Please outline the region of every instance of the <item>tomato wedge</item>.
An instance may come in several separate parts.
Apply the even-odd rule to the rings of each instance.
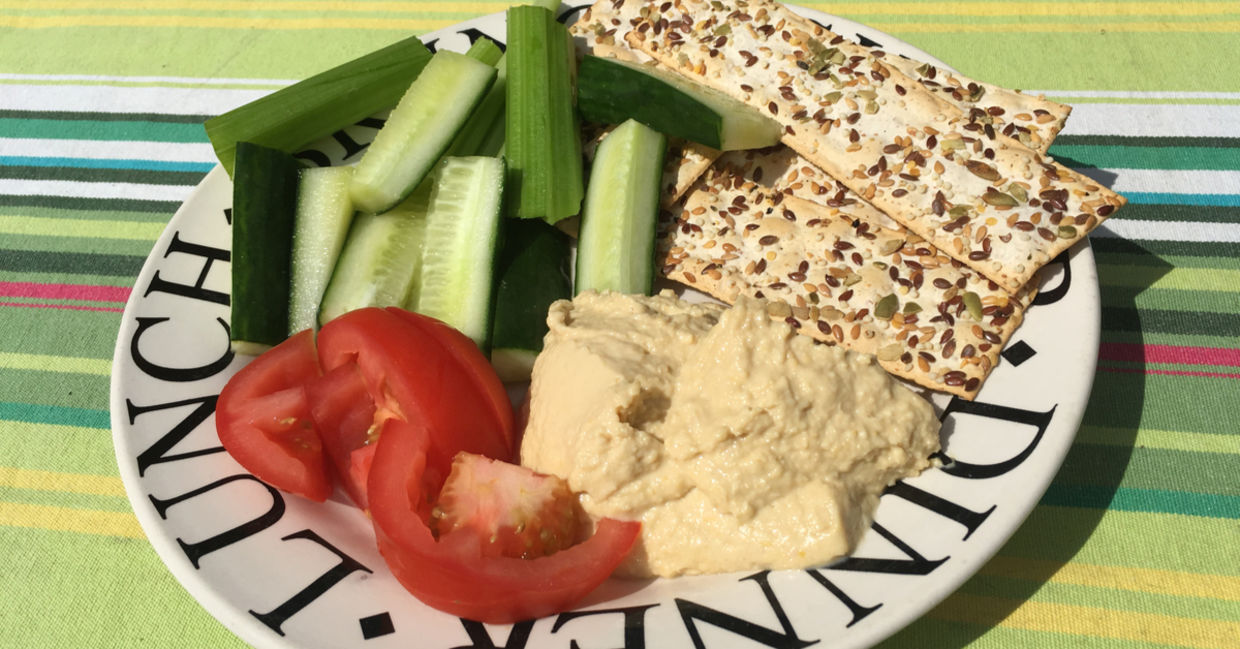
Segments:
[[[367,477],[377,435],[376,408],[362,376],[356,365],[350,363],[338,367],[326,373],[320,378],[307,384],[306,389],[310,410],[327,456],[331,461],[336,475],[355,504],[363,510],[367,509],[366,487]]]
[[[368,482],[372,518],[380,551],[399,582],[423,602],[452,614],[488,623],[509,623],[566,610],[608,578],[636,541],[641,524],[607,519],[600,521],[593,535],[583,542],[545,557],[534,559],[484,557],[476,536],[467,530],[463,534],[449,533],[436,540],[425,521],[441,480],[428,474],[428,457],[433,452],[431,437],[420,423],[393,419],[384,424]]]
[[[247,471],[276,488],[322,502],[331,494],[332,486],[321,442],[312,418],[304,387],[307,382],[316,379],[320,373],[312,332],[308,330],[297,334],[253,360],[229,380],[218,397],[215,416],[217,432],[222,445]]]
[[[376,416],[380,420],[392,417],[408,421],[417,420],[431,441],[429,473],[442,484],[455,454],[461,450],[507,461],[512,459],[513,415],[503,387],[488,362],[470,339],[434,319],[398,309],[370,308],[352,311],[324,325],[318,336],[319,359],[326,372],[353,362],[358,366],[377,409]]]

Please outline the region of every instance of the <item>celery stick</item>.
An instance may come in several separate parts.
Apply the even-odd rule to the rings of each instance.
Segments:
[[[291,153],[316,140],[357,122],[375,113],[393,107],[431,58],[431,52],[416,38],[409,38],[316,75],[206,121],[204,127],[221,165],[232,176],[236,143],[244,141]]]
[[[583,194],[581,146],[577,115],[573,103],[572,79],[576,58],[567,31],[546,8],[525,5],[509,8],[507,16],[507,102],[505,148],[509,174],[506,188],[510,194],[509,214],[522,218],[541,218],[551,223],[578,214]]]
[[[479,37],[470,47],[465,54],[487,65],[496,66],[503,54],[503,50],[493,41],[485,37]]]

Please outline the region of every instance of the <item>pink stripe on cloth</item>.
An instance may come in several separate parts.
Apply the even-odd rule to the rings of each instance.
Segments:
[[[43,304],[15,303],[16,302],[0,302],[0,307],[49,308],[54,309],[76,310],[106,312],[121,313],[125,310],[120,307],[110,308],[112,307],[98,307],[67,305]]]
[[[1240,368],[1240,349],[1178,346],[1168,345],[1143,345],[1127,343],[1102,343],[1099,349],[1099,361],[1160,363],[1169,363],[1199,365],[1234,366]]]
[[[1226,373],[1210,372],[1166,370],[1133,368],[1126,368],[1103,366],[1098,366],[1100,371],[1116,373],[1141,373],[1157,375],[1198,377],[1211,378],[1240,379],[1240,373]]]
[[[72,299],[105,302],[127,302],[132,288],[96,285],[54,284],[48,284],[21,282],[0,282],[0,296],[52,299]]]

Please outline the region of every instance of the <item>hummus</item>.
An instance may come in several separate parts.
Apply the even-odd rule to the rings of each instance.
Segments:
[[[573,300],[553,303],[548,316],[550,331],[533,368],[529,421],[521,447],[522,465],[565,478],[590,515],[642,521],[641,539],[619,572],[631,576],[670,576],[759,569],[790,569],[822,564],[851,552],[869,522],[883,487],[931,466],[929,456],[939,448],[938,422],[930,403],[899,384],[867,356],[819,344],[767,316],[765,301],[743,298],[732,308],[684,302],[668,292],[653,297],[587,292]]]

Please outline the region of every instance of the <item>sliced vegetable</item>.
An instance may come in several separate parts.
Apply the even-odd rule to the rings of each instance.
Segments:
[[[304,80],[206,121],[204,127],[221,164],[230,176],[234,175],[234,152],[238,142],[252,142],[291,153],[314,141],[378,112],[393,107],[431,58],[431,52],[414,36]]]
[[[495,42],[488,38],[484,37],[480,37],[472,43],[470,47],[464,54],[490,66],[496,66],[503,55],[503,51]]]
[[[459,453],[453,461],[449,475],[438,497],[430,522],[437,539],[452,534],[473,533],[484,557],[502,556],[527,559],[546,556],[576,544],[578,531],[590,521],[565,480],[556,476],[540,474],[521,466],[468,453]]]
[[[318,334],[319,358],[325,373],[344,365],[357,364],[380,417],[391,417],[415,422],[420,432],[431,440],[433,473],[441,483],[448,473],[452,459],[460,450],[508,460],[513,454],[513,413],[504,388],[477,347],[465,335],[429,317],[398,309],[369,308],[353,311],[326,324]],[[374,498],[368,497],[373,509]]]
[[[721,150],[751,149],[771,146],[779,142],[783,130],[778,123],[751,107],[721,92],[693,82],[673,72],[643,64],[587,55],[580,62],[577,83],[578,108],[584,120],[605,124],[618,124],[628,119],[634,119],[668,136],[679,137]]]
[[[426,211],[426,226],[416,302],[407,301],[405,307],[438,319],[460,330],[485,351],[490,346],[494,261],[502,217],[504,173],[503,161],[495,157],[446,157],[438,164],[429,181],[432,187]]]
[[[532,559],[484,556],[473,530],[461,530],[434,537],[428,525],[431,501],[444,481],[428,469],[436,464],[430,442],[414,422],[392,419],[385,424],[378,443],[368,485],[372,519],[379,548],[394,576],[406,589],[427,604],[452,614],[488,623],[503,624],[565,611],[604,581],[622,561],[637,539],[641,523],[602,519],[589,539],[548,556]]]
[[[351,197],[359,210],[378,213],[391,209],[419,185],[449,145],[471,112],[490,86],[496,74],[495,68],[465,55],[448,51],[439,51],[404,95],[357,165],[351,188]]]
[[[308,403],[304,385],[319,376],[319,366],[315,349],[313,332],[307,330],[291,337],[252,361],[235,374],[221,391],[216,403],[215,422],[220,442],[235,460],[256,477],[279,489],[321,502],[331,494],[328,467]]]
[[[551,223],[578,214],[583,194],[580,135],[573,97],[572,82],[576,57],[566,28],[556,21],[552,12],[541,7],[525,5],[510,8],[507,13],[507,100],[505,150],[508,166],[509,213],[521,218],[541,218]]]
[[[230,331],[233,347],[236,351],[253,355],[281,342],[288,336],[289,294],[291,255],[300,165],[291,155],[271,148],[244,142],[238,144],[236,152],[236,176],[233,185],[231,275],[231,322]]]
[[[420,268],[426,225],[426,212],[431,190],[430,184],[426,183],[394,209],[381,214],[360,214],[355,218],[324,295],[318,321],[323,324],[351,310],[371,306],[399,306],[416,297],[413,293]]]
[[[654,243],[661,175],[666,139],[662,134],[634,120],[628,120],[609,133],[598,146],[591,168],[590,182],[584,206],[577,254],[574,293],[587,290],[612,290],[624,293],[649,294],[652,288]]]
[[[510,220],[504,224],[504,235],[496,263],[496,291],[491,343],[491,363],[503,381],[528,381],[535,358],[542,348],[542,343],[548,329],[546,322],[548,308],[554,300],[572,298],[572,288],[570,259],[571,239],[555,227],[538,220]]]
[[[292,334],[307,329],[317,328],[317,318],[320,304],[352,222],[354,209],[349,198],[349,186],[353,171],[352,167],[321,167],[301,170],[292,244],[288,334]]]
[[[312,418],[317,428],[325,455],[331,463],[335,475],[356,505],[363,510],[367,509],[366,484],[382,418],[387,415],[378,412],[365,380],[356,364],[349,363],[335,368],[316,380],[306,385],[306,393]]]
[[[462,127],[445,155],[450,156],[500,156],[504,146],[505,107],[507,86],[507,71],[506,58],[502,56],[496,64],[497,76],[491,87]]]

